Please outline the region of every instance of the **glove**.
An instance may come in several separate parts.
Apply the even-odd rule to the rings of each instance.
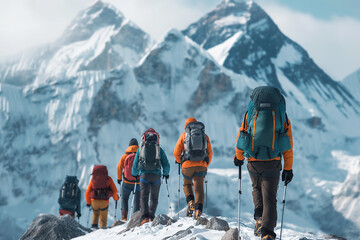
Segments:
[[[282,175],[282,181],[286,182],[285,183],[285,185],[286,185],[291,182],[291,181],[293,177],[293,171],[291,170],[283,170]]]
[[[163,179],[167,179],[165,180],[169,179],[169,175],[163,175]]]
[[[123,181],[118,179],[117,181],[120,186],[121,183]]]
[[[244,164],[244,158],[243,160],[239,160],[235,157],[237,156],[234,156],[234,165],[236,166],[240,166]]]
[[[209,164],[209,157],[207,155],[204,160],[207,164],[208,166]]]
[[[85,204],[87,205],[85,206],[90,208],[91,206],[91,204]]]
[[[81,213],[77,213],[77,217],[80,218],[81,217]]]

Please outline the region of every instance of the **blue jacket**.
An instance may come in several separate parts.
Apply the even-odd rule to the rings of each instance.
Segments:
[[[156,174],[161,176],[161,168],[156,169],[158,170],[148,171],[141,170],[138,169],[139,155],[140,149],[138,149],[135,157],[132,169],[132,175],[135,176],[141,176],[142,174],[151,173]],[[170,169],[170,165],[166,155],[162,148],[160,148],[160,153],[162,170],[162,174],[165,175],[169,175]],[[140,174],[139,175],[139,170],[140,172]]]

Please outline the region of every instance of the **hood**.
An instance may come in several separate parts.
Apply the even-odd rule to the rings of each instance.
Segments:
[[[184,130],[185,129],[186,129],[187,124],[191,122],[196,122],[198,121],[194,118],[188,118],[185,122]]]
[[[139,146],[137,145],[131,145],[133,146],[129,146],[126,150],[126,153],[136,153],[139,148]]]

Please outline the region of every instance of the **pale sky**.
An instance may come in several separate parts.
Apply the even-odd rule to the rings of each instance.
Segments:
[[[354,0],[258,0],[259,5],[263,7],[285,34],[305,48],[318,65],[336,80],[340,80],[349,74],[360,68],[360,0]],[[94,0],[0,0],[0,59],[3,60],[10,56],[39,45],[52,42],[61,34],[78,12],[93,4]],[[217,6],[220,0],[103,0],[114,5],[127,17],[152,36],[155,40],[159,40],[172,28],[183,29]]]

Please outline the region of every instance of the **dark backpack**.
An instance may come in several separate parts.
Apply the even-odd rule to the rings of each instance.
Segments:
[[[277,88],[266,86],[262,87],[258,87],[254,89],[250,97],[251,99],[248,106],[247,116],[248,130],[247,132],[241,131],[238,139],[237,148],[244,151],[246,157],[252,157],[261,160],[266,160],[273,159],[282,155],[282,152],[291,149],[290,140],[287,134],[287,124],[286,105],[284,97]]]
[[[159,145],[159,134],[150,128],[148,131],[144,132],[142,138],[140,148],[139,156],[138,169],[148,171],[153,171],[159,169],[161,166],[160,143]]]
[[[58,201],[59,204],[61,209],[69,210],[74,212],[76,208],[76,203],[78,195],[79,189],[77,183],[78,185],[78,180],[76,176],[67,176],[65,181],[60,190]]]
[[[199,122],[191,122],[186,125],[185,131],[186,131],[185,135],[184,146],[184,160],[197,161],[203,161],[207,156],[207,140],[205,132],[205,127],[203,123]]]
[[[91,198],[94,199],[103,200],[107,200],[111,197],[113,193],[109,186],[110,184],[110,180],[108,175],[108,171],[105,165],[97,165],[93,167],[92,178],[92,190],[90,194]]]
[[[136,182],[136,178],[132,176],[132,169],[136,153],[131,153],[125,158],[124,165],[124,171],[123,175],[125,180],[131,182]]]

